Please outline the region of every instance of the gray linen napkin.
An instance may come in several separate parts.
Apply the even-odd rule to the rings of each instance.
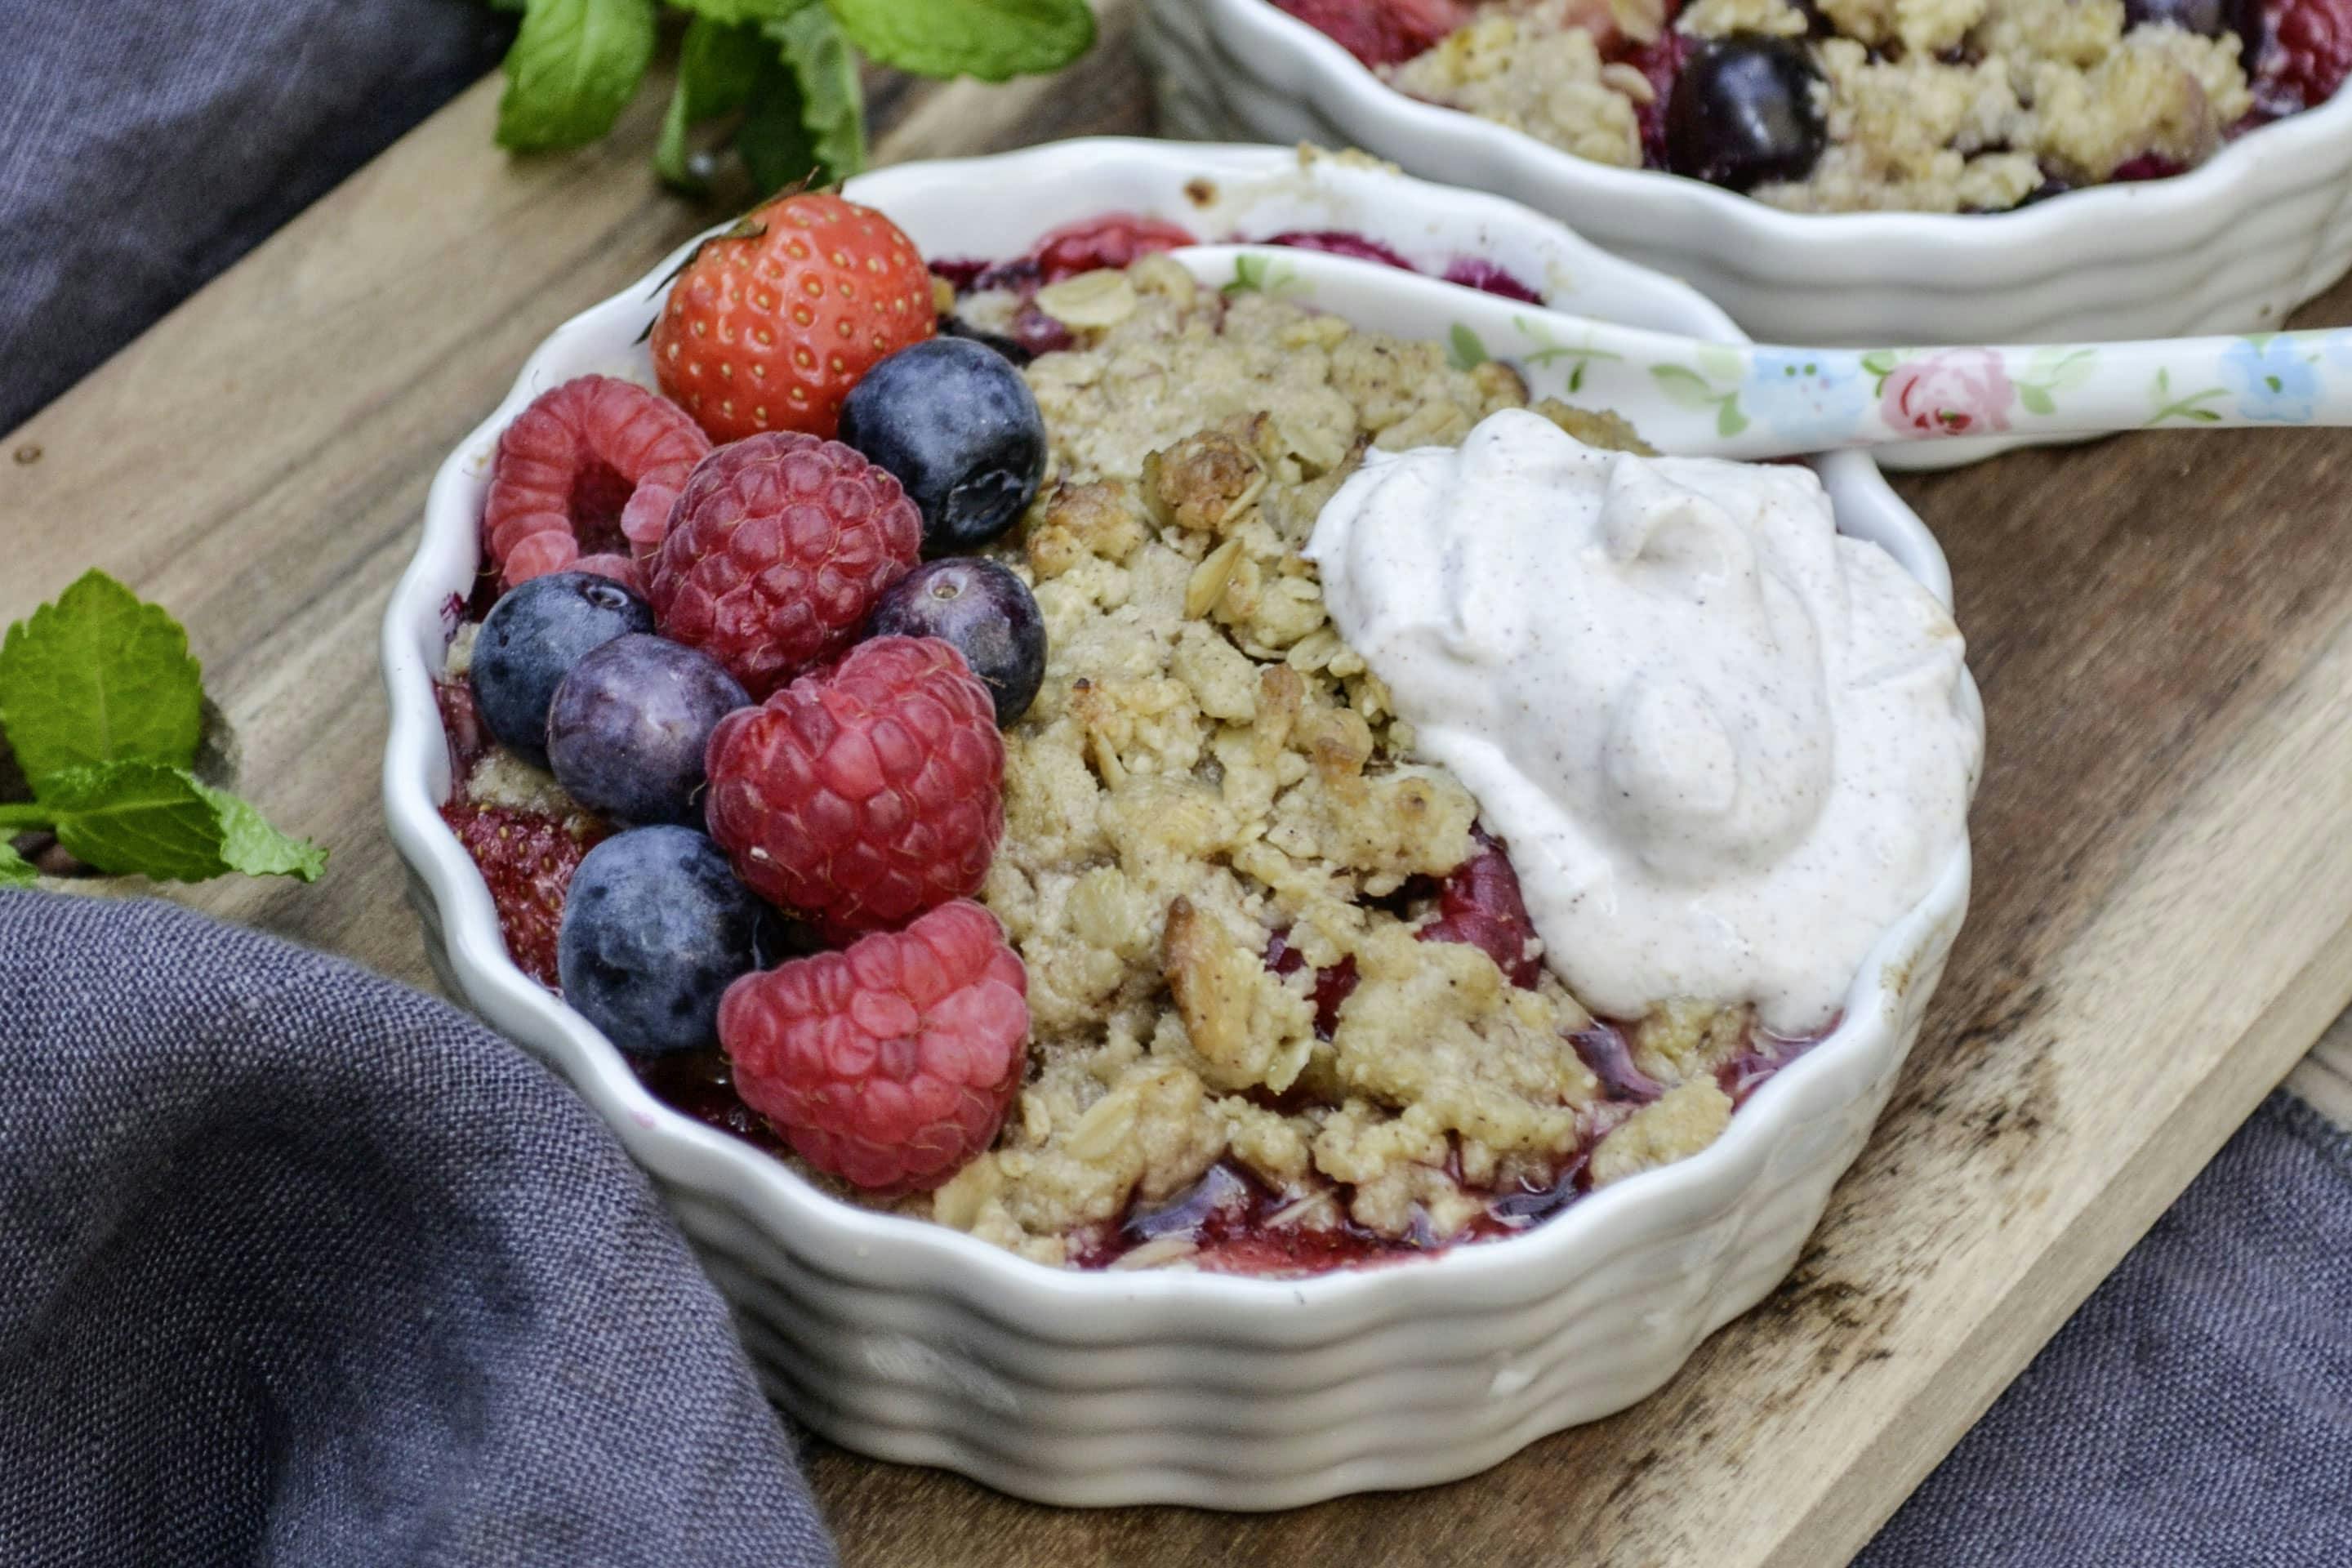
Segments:
[[[472,0],[0,0],[0,433],[16,426],[498,61],[515,20]]]
[[[2339,1568],[2352,1563],[2352,1139],[2284,1090],[2271,1097],[1857,1560],[1857,1568]]]
[[[459,1012],[351,965],[166,905],[16,891],[0,899],[0,1563],[381,1568],[817,1567],[833,1554],[779,1422],[758,1391],[722,1303],[643,1178],[595,1116],[560,1080]]]

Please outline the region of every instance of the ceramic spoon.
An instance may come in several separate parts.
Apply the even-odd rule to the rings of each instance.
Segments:
[[[2146,428],[2352,425],[2352,329],[2074,345],[1856,349],[1800,348],[1717,342],[1567,315],[1351,258],[1284,247],[1219,244],[1171,252],[1202,281],[1234,294],[1255,290],[1344,315],[1363,327],[1413,332],[1395,306],[1402,291],[1442,304],[1454,320],[1448,345],[1457,367],[1499,359],[1519,371],[1534,395],[1620,414],[1662,452],[1757,460],[1850,447],[1969,436],[2079,437]]]

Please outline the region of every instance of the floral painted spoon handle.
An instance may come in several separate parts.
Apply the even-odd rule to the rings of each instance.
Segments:
[[[1899,442],[1980,436],[2063,437],[2157,427],[2352,425],[2352,328],[2259,335],[2063,345],[1853,350],[1717,342],[1580,318],[1420,278],[1351,258],[1263,247],[1204,246],[1175,252],[1202,281],[1219,283],[1229,295],[1255,290],[1342,314],[1375,329],[1394,316],[1399,287],[1427,294],[1453,318],[1448,351],[1458,368],[1498,359],[1520,370],[1533,395],[1618,413],[1664,453],[1758,459]]]

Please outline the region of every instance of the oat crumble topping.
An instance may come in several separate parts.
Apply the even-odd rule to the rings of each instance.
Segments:
[[[1377,68],[1406,94],[1495,121],[1592,161],[1632,168],[1644,164],[1643,115],[1655,116],[1656,75],[1639,67],[1659,59],[1658,32],[1669,28],[1681,47],[1744,35],[1811,41],[1828,143],[1807,179],[1758,185],[1756,197],[1794,211],[1911,210],[1945,213],[2009,209],[2042,192],[2191,166],[2207,159],[2258,107],[2235,34],[2203,37],[2165,22],[2128,26],[2123,0],[1820,0],[1811,11],[1788,0],[1689,0],[1669,24],[1580,0],[1487,0],[1456,30],[1415,58]]]

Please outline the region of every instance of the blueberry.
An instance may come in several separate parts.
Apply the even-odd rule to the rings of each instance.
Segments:
[[[482,623],[474,647],[469,681],[482,719],[499,741],[538,765],[547,764],[546,730],[549,707],[556,689],[574,664],[594,648],[624,634],[653,632],[655,617],[646,601],[618,583],[589,573],[562,573],[530,579],[499,599]]]
[[[940,336],[882,359],[856,385],[843,405],[838,437],[897,477],[923,516],[925,553],[936,555],[976,549],[1005,532],[1033,500],[1046,467],[1046,434],[1038,405],[1018,370],[1003,354],[972,339]]]
[[[971,340],[998,353],[1017,367],[1025,366],[1036,357],[1030,349],[1013,338],[975,327],[960,317],[951,315],[941,319],[939,331],[945,335]]]
[[[557,688],[545,721],[550,765],[567,793],[588,809],[626,823],[699,823],[708,739],[721,717],[751,702],[742,686],[703,652],[653,636],[630,633],[604,644],[583,657]]]
[[[953,645],[992,693],[999,726],[1010,725],[1026,712],[1043,682],[1047,641],[1040,611],[1027,585],[1011,570],[992,559],[962,557],[928,563],[893,583],[877,602],[869,623],[869,634],[937,637]]]
[[[2240,39],[2242,58],[2250,68],[2259,54],[2265,32],[2261,0],[2124,0],[2126,28],[2147,25],[2169,24],[2189,33],[2213,39],[2231,32]]]
[[[780,923],[761,900],[735,879],[724,853],[707,837],[688,827],[661,826],[626,831],[597,846],[581,861],[570,884],[558,940],[559,975],[565,999],[625,1051],[649,1056],[706,1048],[717,1044],[717,1016],[721,994],[735,979],[766,963],[777,945]]]
[[[1826,143],[1826,124],[1817,94],[1825,80],[1803,44],[1768,36],[1735,35],[1706,43],[1692,53],[1670,92],[1665,117],[1666,163],[1672,171],[1743,193],[1764,183],[1803,180],[1810,175]]]

